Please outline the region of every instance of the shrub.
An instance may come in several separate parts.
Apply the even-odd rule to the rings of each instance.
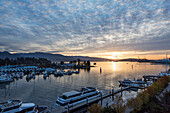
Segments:
[[[103,109],[101,105],[97,104],[93,104],[92,106],[88,108],[88,113],[102,113]]]
[[[126,108],[126,105],[125,107],[124,102],[121,96],[117,95],[115,95],[115,98],[113,106],[112,104],[113,108],[115,108],[116,112],[119,113],[124,113]]]

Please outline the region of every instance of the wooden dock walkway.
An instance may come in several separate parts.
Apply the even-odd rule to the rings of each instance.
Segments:
[[[100,97],[96,97],[92,99],[88,99],[88,98],[83,100],[83,102],[75,104],[73,106],[69,106],[68,104],[67,108],[65,108],[61,106],[51,110],[51,113],[67,113],[79,108],[84,106],[88,106],[93,103],[95,103],[99,101],[101,101],[102,104],[102,100],[108,97],[112,96],[125,90],[126,90],[130,89],[129,85],[128,87],[120,87],[122,88],[114,91],[113,88],[111,92],[107,94],[103,94],[103,96],[101,93]]]

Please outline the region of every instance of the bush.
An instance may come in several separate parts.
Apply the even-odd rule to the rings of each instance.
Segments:
[[[115,95],[115,98],[113,106],[112,104],[113,108],[115,108],[116,112],[119,113],[124,113],[125,111],[126,105],[125,107],[124,102],[121,96],[117,95]]]
[[[142,104],[145,104],[149,102],[149,95],[146,90],[142,92],[140,92],[138,93],[137,98],[139,98],[142,102]]]
[[[105,106],[102,113],[117,113],[115,108],[111,107],[113,106],[108,106],[107,104],[106,108]]]
[[[97,104],[93,104],[89,109],[88,107],[88,113],[102,113],[103,109],[101,105]]]

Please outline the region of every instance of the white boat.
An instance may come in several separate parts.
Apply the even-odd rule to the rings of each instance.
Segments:
[[[132,82],[128,79],[124,79],[124,81],[119,81],[120,85],[127,86],[129,86]]]
[[[62,70],[59,71],[54,73],[54,76],[63,76],[64,74]]]
[[[5,76],[0,76],[0,83],[11,82],[13,81],[13,79],[9,77]]]
[[[58,107],[59,106],[67,107],[68,103],[70,107],[71,106],[78,104],[79,104],[88,100],[99,97],[101,95],[101,91],[100,93],[96,88],[90,87],[85,87],[83,88],[79,91],[72,91],[63,93],[61,96],[59,96],[56,102],[56,106]]]
[[[123,80],[125,81],[119,81],[120,85],[125,86],[129,86],[133,88],[142,88],[146,87],[146,82],[142,81],[142,78],[138,78],[136,81],[135,79],[131,81],[132,80],[126,79]]]
[[[140,86],[137,81],[133,80],[135,81],[130,81],[132,82],[128,85],[132,88],[139,88]]]
[[[35,73],[34,70],[31,74],[32,78],[35,74]]]
[[[46,70],[43,74],[43,77],[48,77],[48,74]]]
[[[9,100],[8,102],[0,103],[0,113],[35,113],[35,104],[33,103],[22,103],[22,101],[18,100]]]
[[[36,75],[33,75],[33,79],[37,78],[36,77]]]

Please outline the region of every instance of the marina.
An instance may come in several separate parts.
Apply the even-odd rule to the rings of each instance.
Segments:
[[[123,85],[122,82],[120,82],[121,86],[121,88],[116,90],[113,89],[109,92],[111,93],[102,94],[102,92],[99,92],[100,95],[99,95],[94,98],[89,97],[87,96],[88,97],[81,99],[83,100],[78,100],[81,102],[78,102],[74,104],[73,104],[70,102],[69,102],[63,106],[57,106],[56,108],[52,109],[51,110],[52,113],[57,113],[55,112],[62,113],[71,113],[75,111],[77,109],[84,107],[88,108],[88,106],[92,105],[94,103],[100,103],[102,106],[102,101],[106,98],[111,97],[113,101],[114,99],[114,95],[119,94],[117,93],[121,93],[121,97],[122,96],[122,92],[125,91],[130,90],[134,90],[134,87],[136,92],[139,89],[144,89],[150,86],[155,80],[156,79],[152,78],[149,77],[154,77],[149,75],[147,76],[145,75],[144,77],[143,75],[144,79],[147,77],[149,78],[151,79],[148,79],[150,80],[145,82],[140,79],[141,80],[136,80],[141,82],[139,82],[134,85],[133,81],[131,81],[127,79],[124,80],[126,85]],[[73,92],[69,92],[73,94],[75,93]],[[127,87],[122,87],[122,86],[126,86]],[[153,76],[155,77],[157,75]],[[60,100],[59,97],[58,100]],[[76,94],[77,96],[77,93]]]
[[[0,113],[169,113],[170,109],[170,92],[162,93],[170,89],[170,25],[170,19],[169,15],[170,9],[168,0],[106,0],[19,0],[3,0],[0,3],[0,68]]]
[[[127,63],[109,62],[98,62],[96,67],[91,68],[91,71],[89,72],[83,69],[81,70],[69,70],[71,69],[64,70],[60,70],[54,71],[54,69],[46,68],[48,69],[43,69],[43,71],[30,71],[28,75],[27,70],[25,74],[21,71],[15,73],[16,77],[13,77],[13,81],[5,85],[0,84],[2,86],[3,86],[0,90],[1,94],[0,98],[5,101],[6,99],[7,101],[9,97],[12,99],[21,99],[24,101],[37,103],[35,105],[42,106],[44,105],[49,107],[47,111],[54,112],[58,111],[63,112],[73,112],[80,109],[81,108],[87,107],[92,104],[95,103],[103,103],[103,101],[106,101],[105,98],[112,97],[110,100],[111,102],[113,97],[114,99],[114,95],[119,93],[122,95],[123,91],[133,90],[138,91],[135,89],[142,89],[146,87],[142,87],[138,86],[139,87],[134,86],[133,82],[137,82],[137,80],[140,84],[144,84],[143,81],[140,81],[140,77],[143,77],[143,80],[148,77],[147,81],[152,79],[154,81],[153,76],[146,75],[148,74],[146,73],[155,74],[154,77],[158,75],[155,75],[164,70],[159,70],[159,72],[157,73],[153,73],[149,72],[150,70],[144,74],[145,76],[139,75],[141,76],[134,76],[130,77],[126,76],[126,78],[129,78],[130,84],[120,87],[119,87],[118,83],[120,82],[117,82],[122,80],[124,79],[117,78],[120,80],[116,80],[109,83],[113,84],[115,84],[113,89],[113,85],[109,85],[108,89],[103,89],[99,84],[95,85],[94,84],[98,83],[97,81],[93,82],[92,82],[95,87],[99,89],[102,93],[103,94],[100,94],[94,98],[84,98],[80,103],[74,104],[69,104],[69,108],[67,103],[65,107],[60,106],[56,108],[54,108],[55,103],[57,99],[62,93],[71,91],[71,89],[78,89],[82,87],[81,83],[84,82],[88,82],[88,81],[93,78],[90,77],[96,77],[95,76],[99,78],[102,77],[102,79],[101,80],[108,76],[106,74],[110,75],[109,79],[106,81],[110,80],[110,79],[117,70],[116,71],[116,66],[119,66],[129,67]],[[82,80],[79,85],[75,86],[76,84],[73,87],[71,84],[77,83],[72,81],[77,78],[82,79]],[[132,73],[134,72],[134,68],[140,66],[140,69],[144,65],[133,64],[134,66],[133,68],[127,70],[131,70],[131,74]],[[26,93],[26,95],[22,95],[22,93],[30,91],[31,89],[32,94],[30,95],[35,95],[30,98],[29,97],[30,94]],[[103,68],[102,66],[103,64],[112,66],[109,70],[103,66]],[[58,87],[60,82],[62,83],[61,80],[67,80],[67,82],[64,82],[63,85],[59,85],[62,87]],[[49,89],[46,89],[52,87],[52,91],[57,92],[55,93],[49,93]],[[69,85],[65,87],[66,89],[65,91],[61,90],[61,88],[67,84]],[[54,100],[52,101],[48,101],[45,102],[41,101],[48,97],[48,100]],[[122,97],[125,98],[130,98],[131,93],[133,95],[132,91],[127,97]],[[159,65],[155,65],[155,70],[156,70],[158,66],[161,67]],[[88,86],[93,86],[91,85],[87,84],[82,86]],[[42,97],[40,101],[36,100],[40,97]],[[56,74],[57,72],[62,73],[61,75]],[[101,66],[102,68],[102,73],[100,72]],[[113,73],[109,74],[110,71],[113,71]],[[85,77],[87,81],[84,81],[84,76]],[[66,74],[67,72],[73,74]],[[22,86],[24,89],[20,90]],[[1,73],[5,73],[2,70]],[[138,78],[135,81],[134,78]],[[41,89],[37,88],[41,86]],[[67,87],[71,85],[71,88]],[[1,76],[4,75],[5,74],[1,74]],[[14,91],[13,87],[14,89],[15,87],[15,93]],[[114,63],[115,67],[113,68]],[[153,65],[150,66],[153,68]],[[104,85],[107,86],[107,83]],[[48,94],[49,95],[44,95],[44,94]],[[8,72],[8,76],[10,75]],[[89,78],[90,76],[89,80],[86,78]],[[60,90],[56,90],[59,88]],[[121,71],[124,72],[124,70]],[[5,93],[2,92],[5,91]]]

